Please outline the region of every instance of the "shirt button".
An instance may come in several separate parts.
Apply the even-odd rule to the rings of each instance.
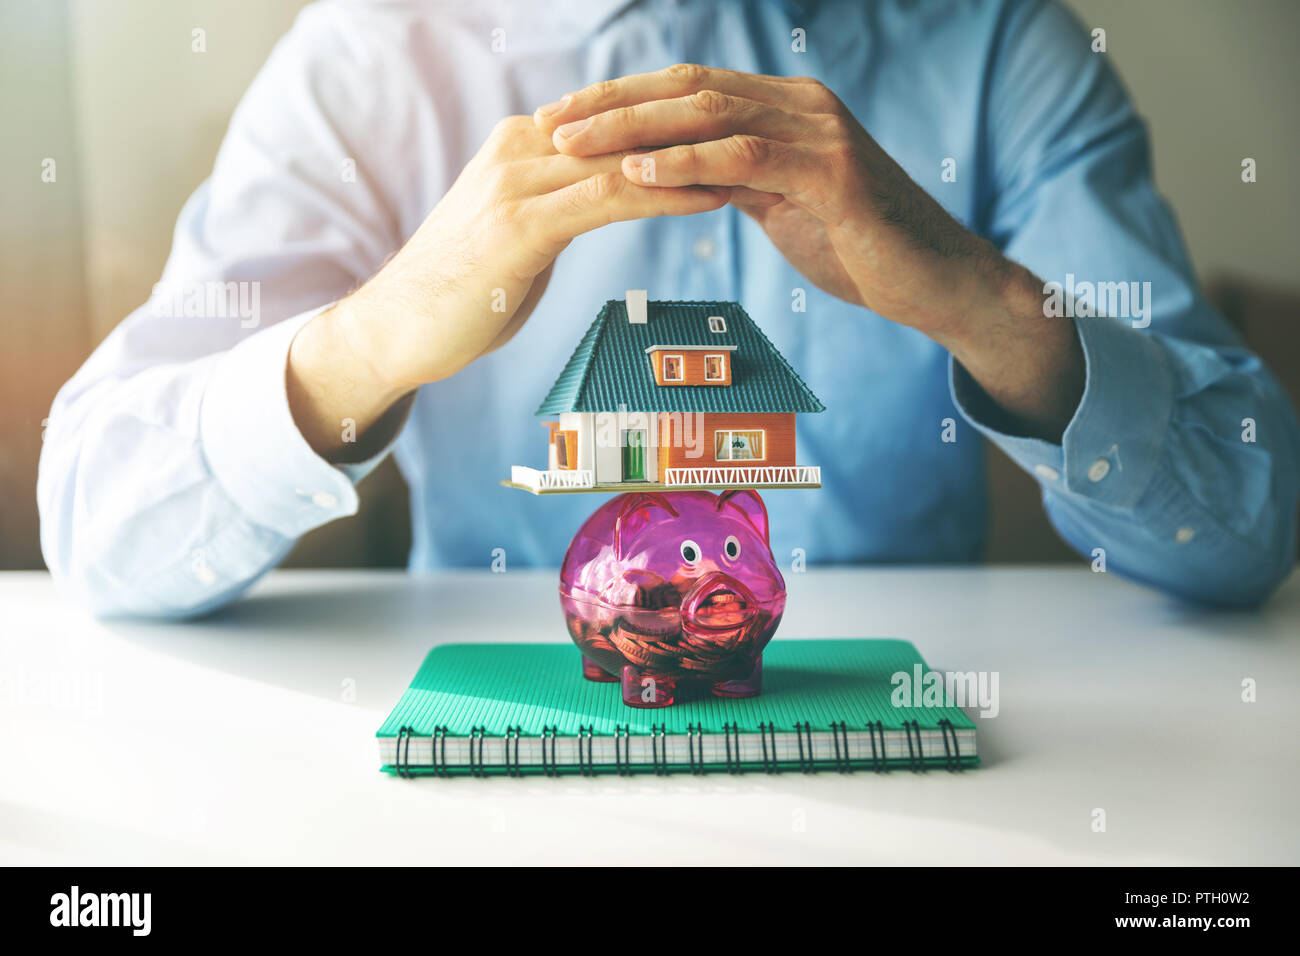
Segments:
[[[216,580],[216,573],[207,565],[206,560],[202,552],[195,552],[191,559],[191,570],[193,575],[199,582],[205,586],[211,586]]]
[[[1110,468],[1109,462],[1103,458],[1099,458],[1090,465],[1087,471],[1087,476],[1089,480],[1095,483],[1101,481],[1108,475]]]
[[[716,255],[716,243],[710,236],[702,236],[697,239],[693,245],[693,254],[699,259],[703,261],[711,260]]]
[[[1185,544],[1191,541],[1195,535],[1195,529],[1189,526],[1183,526],[1178,528],[1174,537],[1177,544]]]
[[[337,507],[338,503],[338,498],[334,495],[327,492],[316,492],[311,499],[314,504],[323,509],[331,509]]]
[[[1059,473],[1056,469],[1044,464],[1039,464],[1034,467],[1034,472],[1041,477],[1048,480],[1057,480],[1059,477]]]

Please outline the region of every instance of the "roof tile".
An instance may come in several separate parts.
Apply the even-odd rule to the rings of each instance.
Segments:
[[[629,324],[624,299],[612,299],[605,303],[536,413],[617,411],[620,406],[639,412],[821,412],[825,408],[738,303],[717,301],[650,301],[646,324]],[[657,386],[646,350],[652,345],[675,346],[734,345],[731,386]],[[715,314],[726,318],[726,333],[710,332],[707,319]]]

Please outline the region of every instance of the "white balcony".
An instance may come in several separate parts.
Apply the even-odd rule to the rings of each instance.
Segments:
[[[591,489],[595,484],[592,470],[573,469],[575,470],[557,469],[541,470],[524,466],[511,466],[511,482],[535,493],[547,491],[567,489]]]
[[[717,466],[713,467],[697,467],[669,468],[665,470],[665,485],[676,487],[711,487],[735,485],[742,486],[758,486],[819,487],[821,483],[820,468],[816,466]]]

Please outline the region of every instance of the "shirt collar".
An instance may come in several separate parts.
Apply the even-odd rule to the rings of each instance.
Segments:
[[[645,2],[645,0],[578,0],[567,5],[571,13],[579,17],[594,29],[602,26],[632,6]],[[802,15],[816,0],[777,0],[790,17]],[[679,0],[680,3],[688,0]]]

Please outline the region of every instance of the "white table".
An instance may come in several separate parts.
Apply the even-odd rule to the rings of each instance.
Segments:
[[[1300,574],[1259,614],[1200,612],[1086,567],[1038,569],[816,569],[788,575],[789,605],[777,641],[807,636],[900,636],[914,641],[935,669],[999,672],[1000,715],[978,721],[984,766],[964,773],[816,774],[400,780],[378,772],[373,733],[433,643],[472,640],[564,640],[553,572],[461,573],[417,578],[390,572],[276,572],[242,602],[210,619],[186,624],[95,621],[60,597],[44,573],[0,573],[0,864],[573,862],[900,863],[1300,863]],[[1242,702],[1242,679],[1257,680],[1257,702]],[[1092,832],[1093,808],[1106,811],[1106,832]]]

